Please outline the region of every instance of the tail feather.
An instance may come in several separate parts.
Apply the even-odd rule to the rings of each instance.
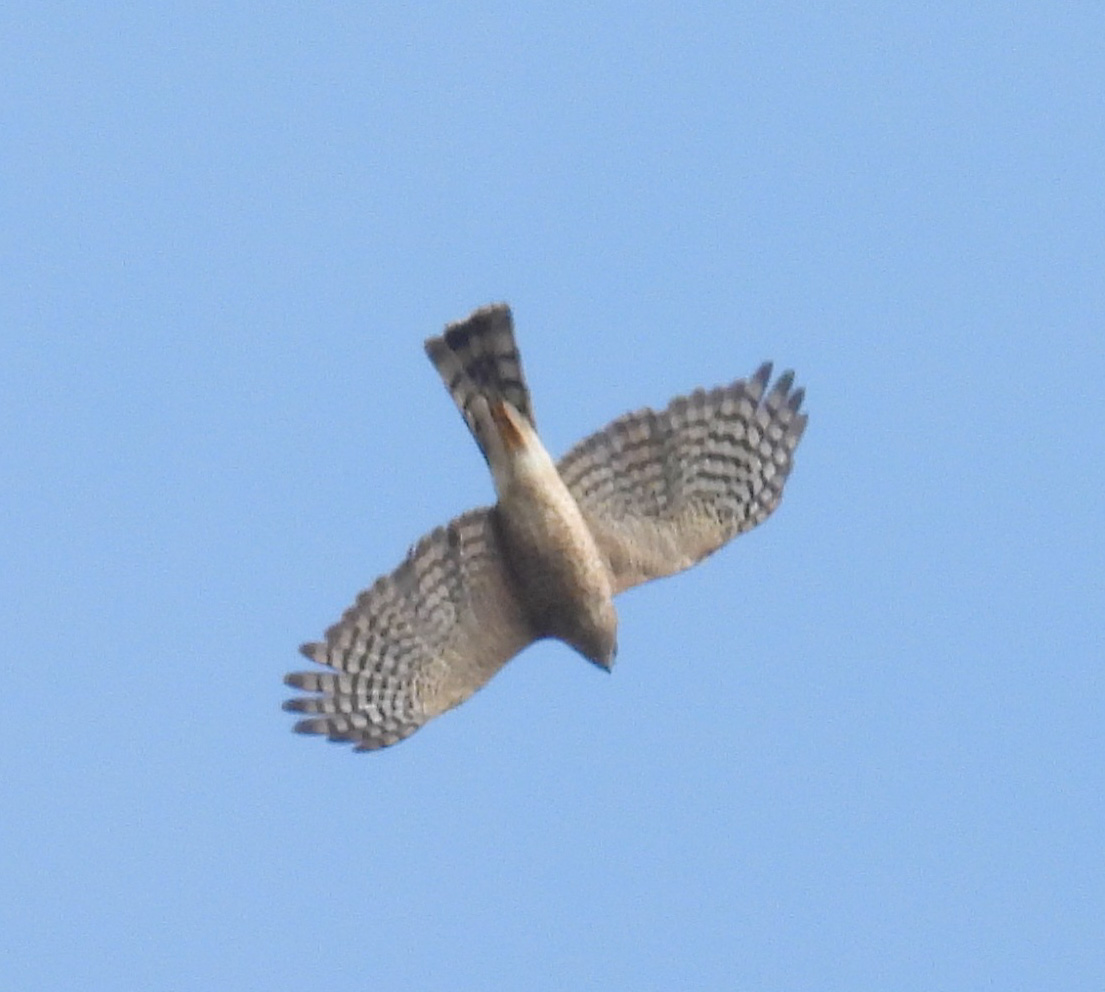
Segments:
[[[487,445],[481,435],[487,420],[481,413],[493,409],[503,401],[508,402],[535,427],[533,411],[519,353],[514,340],[512,315],[506,304],[494,304],[477,310],[464,320],[448,325],[443,335],[425,341],[426,352],[436,368],[482,450],[487,454]]]

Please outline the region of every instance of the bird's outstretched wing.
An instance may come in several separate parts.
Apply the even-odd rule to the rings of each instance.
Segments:
[[[298,732],[328,735],[331,740],[353,742],[359,751],[378,748],[403,740],[431,718],[467,699],[535,637],[516,597],[500,547],[494,508],[482,508],[464,514],[421,539],[398,568],[365,590],[321,642],[303,645],[303,655],[333,670],[289,673],[285,684],[317,694],[289,699],[286,709],[310,715],[295,725]]]
[[[599,546],[610,563],[616,592],[688,568],[736,536],[766,519],[777,506],[808,417],[799,411],[804,390],[792,390],[793,374],[786,371],[765,394],[772,366],[764,363],[753,376],[724,387],[676,398],[660,413],[647,408],[625,415],[579,443],[558,462],[558,471],[584,513]]]

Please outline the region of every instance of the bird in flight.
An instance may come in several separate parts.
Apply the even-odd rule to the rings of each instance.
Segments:
[[[302,645],[301,653],[325,668],[288,674],[285,684],[306,692],[286,701],[284,708],[304,715],[294,729],[371,750],[397,743],[434,717],[466,700],[527,645],[542,638],[559,638],[597,666],[610,670],[618,647],[614,595],[639,584],[687,569],[767,518],[777,506],[808,419],[789,370],[771,383],[771,363],[730,385],[678,397],[659,413],[647,408],[620,417],[554,461],[539,438],[508,305],[482,307],[425,342],[425,351],[441,376],[489,466],[497,496],[496,504],[468,511],[419,540],[399,567],[362,592],[322,641]]]

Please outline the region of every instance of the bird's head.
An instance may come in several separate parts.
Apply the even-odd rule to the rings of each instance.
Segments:
[[[611,601],[607,600],[588,612],[585,623],[571,643],[585,658],[606,671],[611,671],[617,652],[617,613]]]

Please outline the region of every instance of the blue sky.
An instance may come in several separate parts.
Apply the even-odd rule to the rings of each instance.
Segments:
[[[0,959],[12,989],[195,989],[1101,989],[1105,983],[1105,581],[1105,443],[1105,23],[1096,4],[256,4],[15,4],[0,12],[0,412],[0,611],[7,640],[0,832]],[[624,411],[748,374],[764,358],[797,370],[812,417],[780,512],[698,569],[623,597],[618,665],[609,678],[557,643],[533,646],[472,700],[393,749],[365,756],[291,734],[281,677],[362,587],[395,565],[418,535],[492,495],[485,467],[421,349],[422,339],[483,302],[511,301],[540,426],[554,454]]]

